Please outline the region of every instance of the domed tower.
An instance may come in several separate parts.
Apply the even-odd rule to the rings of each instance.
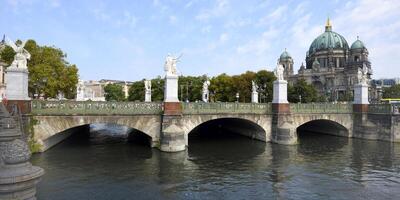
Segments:
[[[349,52],[349,47],[347,42],[345,38],[341,35],[333,31],[332,30],[332,25],[328,17],[325,27],[325,32],[318,36],[312,43],[306,56],[306,69],[312,69],[313,62],[317,59],[320,64],[320,68],[329,68],[327,67],[341,68],[345,67],[345,63],[346,63]]]
[[[294,74],[293,69],[293,60],[289,53],[287,52],[286,47],[284,51],[282,54],[281,53],[279,60],[278,58],[278,63],[282,65],[283,65],[284,69],[284,75],[286,80],[288,80],[288,77],[293,75]]]
[[[358,36],[357,35],[357,40],[351,45],[350,52],[350,62],[359,62],[368,61],[368,51],[364,44],[361,40],[360,41]]]

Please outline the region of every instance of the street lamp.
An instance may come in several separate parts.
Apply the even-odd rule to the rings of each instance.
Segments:
[[[299,103],[303,102],[302,101],[302,97],[303,96],[299,95]]]
[[[239,103],[239,93],[237,91],[236,95],[237,103]]]

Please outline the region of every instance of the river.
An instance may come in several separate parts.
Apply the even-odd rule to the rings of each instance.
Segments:
[[[44,153],[32,155],[32,163],[45,169],[46,173],[37,187],[37,198],[53,200],[72,199],[120,200],[127,199],[308,199],[400,199],[400,145],[386,142],[362,140],[316,134],[302,134],[297,145],[289,146],[266,143],[224,132],[216,134],[195,133],[189,140],[189,147],[187,151],[178,153],[164,153],[144,145],[127,142],[125,134],[116,132],[90,134],[91,138],[81,137],[79,132],[62,143]]]

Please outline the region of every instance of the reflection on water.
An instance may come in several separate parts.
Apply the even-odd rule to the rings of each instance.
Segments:
[[[288,146],[265,143],[234,135],[226,134],[203,137],[190,137],[190,146],[187,151],[178,153],[163,153],[144,145],[132,144],[124,140],[110,142],[98,139],[97,134],[93,134],[88,138],[76,133],[76,135],[45,153],[32,156],[32,163],[47,170],[43,180],[38,186],[38,199],[146,199],[310,199],[400,199],[400,145],[382,142],[359,140],[330,136],[308,134],[301,137],[298,145]]]

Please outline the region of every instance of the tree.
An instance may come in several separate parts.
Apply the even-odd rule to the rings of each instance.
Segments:
[[[140,81],[133,82],[133,83],[130,87],[128,91],[128,100],[131,101],[144,101],[145,97],[145,91],[144,84],[144,80]]]
[[[28,62],[29,79],[28,90],[31,97],[35,94],[43,94],[45,98],[55,98],[58,93],[63,93],[66,98],[74,98],[76,93],[76,86],[78,82],[78,68],[74,65],[69,64],[66,60],[67,56],[62,50],[55,47],[44,46],[40,46],[33,40],[28,40],[26,43],[24,48],[31,54],[31,58]],[[1,53],[1,58],[9,65],[12,63],[15,53],[8,45]]]
[[[388,88],[385,88],[383,91],[383,98],[400,98],[400,84],[395,84],[397,85],[394,85]]]
[[[288,88],[288,101],[294,103],[298,103],[301,99],[301,103],[318,102],[320,99],[317,89],[312,85],[308,84],[304,79],[300,79],[294,86],[289,85]]]
[[[262,103],[263,102],[271,102],[273,97],[273,83],[276,79],[274,73],[266,70],[259,70],[255,75],[255,80],[257,85],[259,89],[259,95]]]
[[[121,85],[117,84],[109,84],[104,87],[104,92],[107,94],[105,95],[106,101],[123,101],[125,100],[125,96],[123,91],[123,87]]]
[[[213,101],[230,102],[232,102],[236,100],[236,94],[237,90],[234,86],[232,77],[224,73],[220,75],[211,79],[210,81],[210,85],[209,89],[213,94],[213,98],[212,96]]]

